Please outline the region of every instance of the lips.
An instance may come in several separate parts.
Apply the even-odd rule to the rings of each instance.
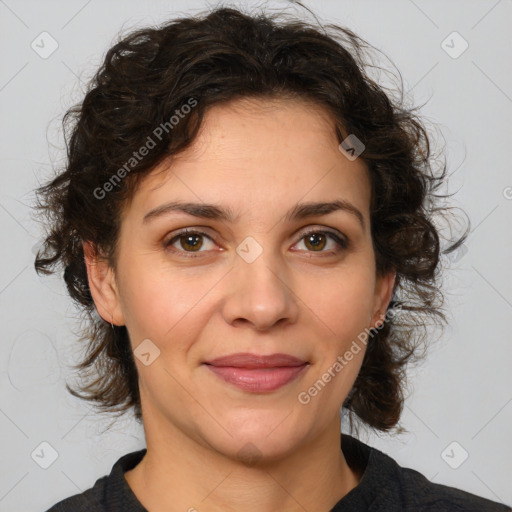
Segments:
[[[287,354],[279,353],[268,355],[260,355],[248,353],[239,353],[221,357],[206,362],[206,364],[219,367],[232,367],[252,369],[263,368],[292,367],[300,366],[305,364],[308,362]]]
[[[258,355],[247,353],[240,353],[217,358],[204,363],[209,370],[222,380],[237,387],[243,391],[256,392],[270,392],[278,389],[299,377],[310,366],[308,362],[287,354]]]

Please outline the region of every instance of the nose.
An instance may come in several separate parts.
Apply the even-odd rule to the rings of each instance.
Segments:
[[[279,323],[283,324],[296,322],[299,314],[298,298],[293,289],[294,285],[292,273],[287,268],[284,261],[270,250],[263,250],[260,255],[253,260],[245,258],[242,251],[234,257],[234,267],[228,275],[228,283],[225,289],[226,293],[222,311],[225,321],[231,325],[239,326],[245,323],[252,326],[255,330],[264,331],[269,329]]]

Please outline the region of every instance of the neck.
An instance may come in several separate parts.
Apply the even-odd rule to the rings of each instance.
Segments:
[[[340,421],[338,417],[326,431],[304,444],[284,458],[277,460],[261,460],[251,465],[228,458],[186,436],[179,429],[167,438],[159,429],[147,434],[147,453],[141,462],[133,469],[125,473],[126,480],[142,505],[153,512],[195,511],[204,510],[219,512],[244,510],[248,512],[273,512],[277,510],[286,512],[311,511],[329,511],[345,494],[358,485],[361,474],[349,467],[340,447]]]

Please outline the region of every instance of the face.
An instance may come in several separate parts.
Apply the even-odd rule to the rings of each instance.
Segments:
[[[370,183],[367,169],[361,158],[351,161],[339,151],[333,122],[326,111],[295,100],[241,100],[211,108],[193,145],[171,161],[160,165],[141,183],[122,218],[116,271],[107,270],[105,279],[91,287],[100,315],[118,325],[126,325],[133,349],[147,355],[136,359],[148,449],[153,437],[171,438],[184,437],[231,457],[238,457],[242,448],[252,442],[261,457],[275,458],[286,455],[339,422],[339,411],[360,369],[366,345],[362,342],[349,360],[344,356],[363,331],[384,314],[392,292],[393,276],[377,277],[370,228]],[[220,357],[241,353],[256,355],[286,354],[299,360],[298,366],[275,368],[285,363],[269,363],[274,369],[233,368],[234,361],[216,367],[206,363]],[[177,202],[204,206],[186,211],[159,208]],[[298,204],[336,203],[339,207],[301,208]],[[341,370],[334,363],[345,360]]]

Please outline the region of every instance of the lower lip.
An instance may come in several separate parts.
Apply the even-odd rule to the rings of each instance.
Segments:
[[[221,367],[210,365],[206,365],[210,370],[225,381],[245,391],[254,392],[269,392],[280,388],[298,377],[309,365],[306,363],[300,366],[271,368],[265,369],[251,369],[235,367]]]

